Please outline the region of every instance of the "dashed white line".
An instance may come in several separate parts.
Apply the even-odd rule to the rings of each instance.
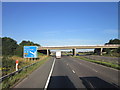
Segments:
[[[93,69],[92,68],[93,71],[98,72],[97,70]]]
[[[97,64],[92,62],[81,60],[84,62],[90,63],[95,65],[103,67],[109,69],[117,71],[119,71],[119,70],[109,67],[99,64]]]
[[[76,71],[72,70],[73,73],[76,73],[74,72]]]
[[[55,62],[56,58],[55,60],[55,57],[52,65],[51,70],[48,77],[47,82],[46,82],[44,90],[47,90],[48,85],[50,80],[50,78],[52,74]]]
[[[67,65],[68,65],[68,64],[67,63]]]

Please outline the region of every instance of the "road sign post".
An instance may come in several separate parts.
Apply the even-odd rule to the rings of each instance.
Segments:
[[[16,71],[18,71],[18,60],[16,60]]]

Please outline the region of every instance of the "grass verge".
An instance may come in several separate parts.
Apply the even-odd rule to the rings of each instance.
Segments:
[[[109,67],[120,70],[120,65],[107,62],[100,61],[94,60],[89,59],[84,57],[78,56],[73,56],[73,57],[81,59],[87,61],[99,64]]]
[[[20,72],[16,74],[13,76],[7,78],[1,83],[2,85],[3,90],[5,88],[10,88],[14,86],[14,84],[18,82],[23,79],[35,70],[47,61],[50,57],[47,57],[41,60],[37,63],[27,68],[26,68]]]

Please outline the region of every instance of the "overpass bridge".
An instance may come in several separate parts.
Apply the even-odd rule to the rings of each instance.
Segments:
[[[108,44],[110,45],[86,45],[72,46],[52,46],[40,47],[42,46],[38,47],[38,50],[47,50],[47,55],[49,55],[49,50],[53,50],[60,49],[60,50],[65,49],[63,50],[68,49],[72,49],[73,51],[73,55],[76,56],[76,49],[93,49],[100,48],[100,55],[102,55],[103,48],[116,48],[120,47],[120,44],[110,44],[112,45]]]

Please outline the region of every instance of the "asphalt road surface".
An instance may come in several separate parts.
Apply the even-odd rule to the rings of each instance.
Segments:
[[[78,88],[86,88],[86,90],[90,88],[94,90],[99,90],[99,88],[110,88],[118,90],[119,87],[118,82],[119,84],[118,75],[118,70],[112,69],[111,68],[100,65],[85,61],[75,58],[74,58],[67,56],[62,56],[62,58],[60,59],[56,59],[53,57],[44,64],[41,66],[26,78],[19,83],[13,88],[44,88],[46,87],[47,89],[54,88],[73,88],[77,89]]]
[[[102,61],[101,60],[105,62],[113,63],[114,64],[118,64],[120,59],[119,57],[109,57],[105,56],[93,55],[83,55],[84,57],[94,60]]]

